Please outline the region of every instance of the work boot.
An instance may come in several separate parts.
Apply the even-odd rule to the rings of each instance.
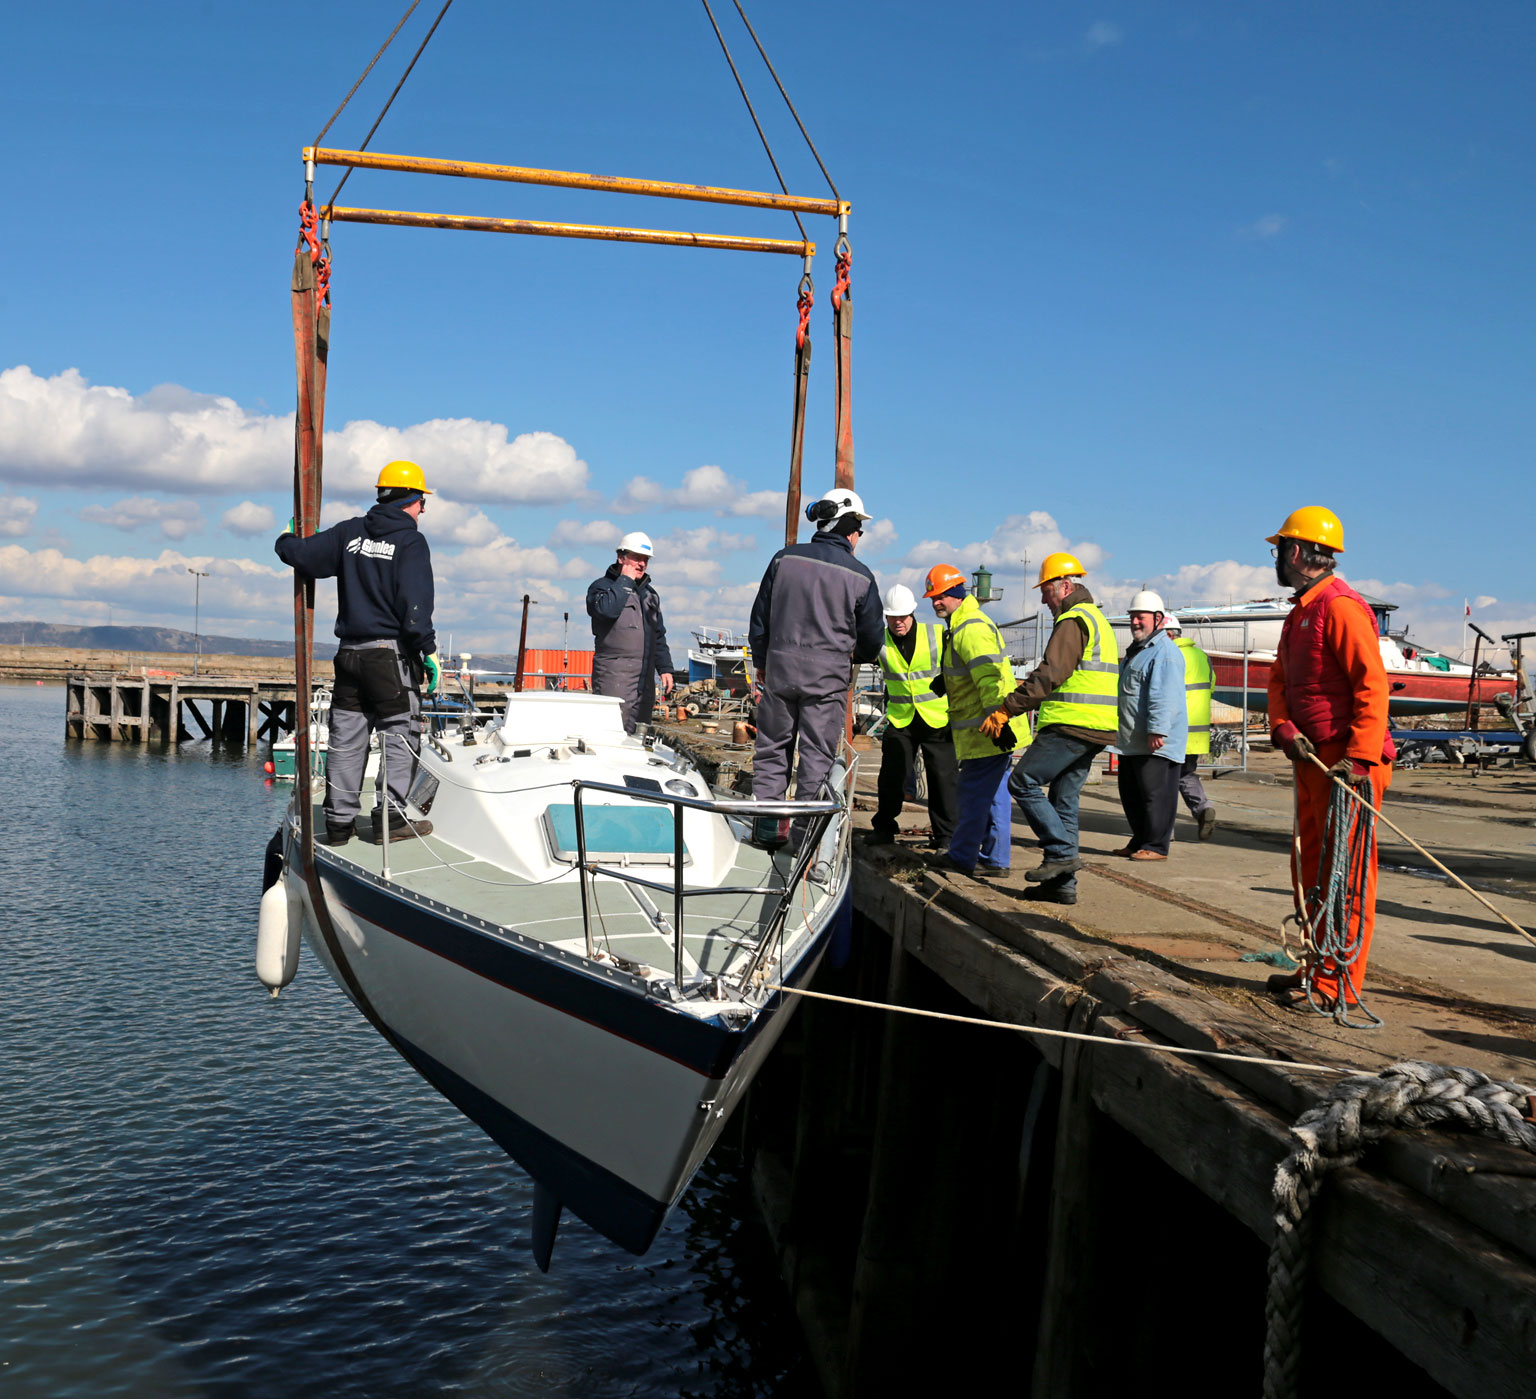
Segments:
[[[863,837],[862,843],[867,846],[878,846],[894,844],[895,836],[889,832],[870,829]]]
[[[1073,891],[1065,891],[1048,886],[1023,891],[1021,896],[1025,900],[1071,906],[1077,904],[1077,893]]]
[[[430,834],[433,828],[431,822],[424,818],[409,821],[402,815],[392,814],[389,823],[389,839],[391,843]],[[375,812],[372,839],[374,843],[382,843],[383,820],[379,814]]]
[[[1085,861],[1080,858],[1074,858],[1069,860],[1059,861],[1047,860],[1037,867],[1026,872],[1025,879],[1033,883],[1044,883],[1064,878],[1076,873],[1085,867]]]
[[[974,877],[980,879],[1005,879],[1010,872],[1008,867],[983,862],[979,862],[971,873]]]
[[[329,846],[339,846],[345,844],[354,837],[355,833],[354,823],[349,822],[342,824],[334,824],[327,820],[323,834],[317,834],[316,839],[319,843]]]
[[[1208,806],[1200,811],[1197,817],[1198,825],[1198,838],[1202,841],[1211,840],[1217,825],[1217,815],[1214,806]]]

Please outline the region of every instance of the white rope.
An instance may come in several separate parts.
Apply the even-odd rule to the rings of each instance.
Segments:
[[[1373,1078],[1376,1072],[1369,1070],[1259,1057],[1159,1043],[1147,1040],[1126,1040],[984,1018],[964,1016],[831,994],[770,983],[767,989],[810,998],[854,1006],[1045,1037],[1086,1042],[1097,1046],[1137,1048],[1170,1054],[1237,1062],[1249,1065],[1278,1067],[1292,1070],[1335,1074],[1343,1076]]]

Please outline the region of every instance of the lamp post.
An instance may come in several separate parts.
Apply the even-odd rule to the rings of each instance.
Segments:
[[[198,675],[200,668],[200,584],[203,577],[211,576],[208,572],[199,571],[189,566],[187,571],[195,577],[194,645],[194,675]]]

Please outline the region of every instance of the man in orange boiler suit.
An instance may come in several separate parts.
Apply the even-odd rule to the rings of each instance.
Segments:
[[[1293,882],[1305,899],[1308,924],[1314,926],[1326,889],[1319,889],[1326,825],[1336,777],[1343,780],[1378,809],[1390,782],[1395,750],[1388,728],[1389,683],[1381,656],[1374,613],[1358,593],[1334,576],[1335,556],[1344,550],[1343,526],[1330,510],[1314,506],[1295,509],[1270,539],[1280,582],[1294,592],[1293,607],[1285,620],[1268,687],[1268,709],[1273,741],[1293,760],[1300,856],[1293,855]],[[1374,846],[1362,889],[1350,890],[1347,938],[1359,949],[1349,965],[1341,967],[1330,957],[1311,956],[1297,972],[1269,978],[1269,990],[1285,1005],[1313,1001],[1326,1009],[1359,1002],[1374,925],[1377,870]],[[1313,753],[1329,771],[1323,773],[1308,759]],[[1361,808],[1350,803],[1358,821]]]

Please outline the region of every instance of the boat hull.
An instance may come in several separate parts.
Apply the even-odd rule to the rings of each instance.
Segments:
[[[698,1017],[564,952],[411,894],[344,860],[318,851],[316,860],[335,936],[327,937],[304,897],[304,934],[323,964],[373,1024],[422,1076],[494,1140],[558,1201],[621,1247],[638,1254],[647,1249],[788,1021],[796,997],[777,994],[747,1024]],[[837,919],[833,917],[809,941],[785,983],[800,986],[813,976]],[[297,853],[290,835],[289,878],[296,878]]]

